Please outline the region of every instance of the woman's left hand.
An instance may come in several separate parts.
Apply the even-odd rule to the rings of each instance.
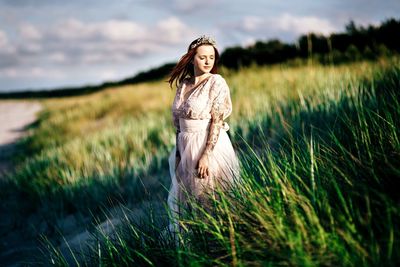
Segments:
[[[203,154],[199,160],[198,165],[198,171],[199,177],[203,179],[209,176],[209,162],[208,155],[204,154]]]

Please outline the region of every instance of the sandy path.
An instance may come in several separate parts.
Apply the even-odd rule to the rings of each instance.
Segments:
[[[25,101],[0,101],[0,178],[5,172],[9,171],[12,167],[10,159],[9,159],[15,150],[15,143],[19,138],[25,134],[25,127],[32,123],[36,120],[36,113],[40,111],[42,108],[41,104],[37,102]]]

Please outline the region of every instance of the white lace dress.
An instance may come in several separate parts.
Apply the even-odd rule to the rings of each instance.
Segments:
[[[200,200],[207,192],[212,192],[218,186],[222,186],[222,188],[228,188],[239,176],[239,164],[227,132],[230,128],[225,121],[219,131],[219,135],[211,154],[209,157],[209,167],[210,175],[204,179],[199,178],[197,168],[198,162],[204,150],[208,138],[212,115],[218,115],[224,120],[232,113],[232,106],[229,88],[224,78],[218,74],[212,74],[204,80],[199,83],[192,91],[185,101],[183,97],[188,82],[186,79],[178,86],[172,107],[172,112],[174,125],[179,132],[176,146],[171,153],[169,158],[170,174],[172,181],[168,197],[168,205],[173,216],[169,229],[174,232],[179,230],[177,222],[180,212],[180,207],[185,203],[188,192]],[[181,158],[176,168],[176,147],[178,147]]]

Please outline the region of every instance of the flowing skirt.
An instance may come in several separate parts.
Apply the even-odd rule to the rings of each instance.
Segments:
[[[206,198],[217,188],[224,189],[229,189],[239,177],[239,163],[226,130],[230,129],[225,122],[223,128],[221,128],[218,140],[209,158],[209,176],[205,178],[200,178],[198,174],[198,162],[205,148],[209,132],[210,120],[195,120],[179,119],[181,133],[178,136],[176,145],[179,149],[181,158],[176,166],[176,146],[169,156],[169,167],[171,179],[171,184],[167,202],[171,213],[171,220],[169,226],[169,230],[173,233],[177,233],[179,230],[178,222],[182,207],[185,205],[188,196],[192,196],[199,200]]]

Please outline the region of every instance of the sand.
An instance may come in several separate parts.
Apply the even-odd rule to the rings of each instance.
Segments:
[[[0,101],[0,177],[6,172],[12,169],[12,164],[10,157],[15,151],[16,147],[15,145],[16,141],[27,133],[26,128],[36,120],[36,114],[43,108],[39,102],[27,101]]]

